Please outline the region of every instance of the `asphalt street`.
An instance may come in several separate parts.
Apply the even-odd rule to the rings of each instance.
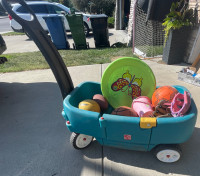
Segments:
[[[3,38],[5,41],[7,46],[7,50],[3,53],[5,54],[12,53],[21,53],[26,52],[39,51],[39,50],[35,43],[31,40],[25,35],[18,35],[14,36],[3,36]],[[117,42],[127,43],[128,41],[127,32],[122,30],[119,30],[109,29],[109,39],[110,45],[111,45]],[[94,38],[92,32],[86,39],[86,40],[89,44],[90,49],[91,48],[95,48]],[[70,45],[70,48],[73,49],[73,44],[74,42],[70,32],[69,34],[68,32],[68,39],[67,39]]]
[[[2,17],[0,17],[0,34],[3,33],[10,31],[12,31],[12,27],[11,29],[9,22],[9,18],[6,16]]]

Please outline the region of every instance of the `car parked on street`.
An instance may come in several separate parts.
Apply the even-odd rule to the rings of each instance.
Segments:
[[[43,18],[43,17],[48,15],[55,14],[64,15],[71,14],[70,8],[67,7],[59,3],[53,3],[45,1],[32,1],[28,2],[27,3],[31,9],[32,9],[35,14],[37,18],[44,30],[48,32],[48,29],[44,19]],[[20,5],[22,4],[15,3],[17,4],[12,4],[12,10],[20,17],[26,20],[31,20],[31,16],[23,6]],[[99,17],[103,17],[107,16],[104,14],[94,15],[81,13],[83,14],[84,27],[86,36],[87,36],[92,29],[90,18],[94,16],[94,17],[101,16]],[[9,15],[10,23],[11,28],[16,32],[25,32],[27,35],[26,31],[24,31],[23,27],[17,22]],[[64,18],[64,24],[66,31],[70,31],[70,29],[66,18]],[[80,13],[82,12],[74,12],[76,13]]]

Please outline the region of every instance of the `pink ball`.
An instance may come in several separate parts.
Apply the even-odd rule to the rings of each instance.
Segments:
[[[106,110],[108,107],[108,101],[103,97],[104,96],[100,94],[96,94],[93,96],[93,100],[97,102],[99,105],[101,109],[102,110]]]

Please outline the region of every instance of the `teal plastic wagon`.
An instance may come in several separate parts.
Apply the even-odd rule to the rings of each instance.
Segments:
[[[106,112],[99,113],[78,109],[78,103],[86,99],[92,99],[93,95],[101,93],[100,83],[94,82],[84,82],[75,88],[64,100],[63,105],[64,109],[62,113],[63,116],[66,121],[66,126],[72,133],[70,141],[75,149],[82,149],[87,147],[90,145],[94,138],[102,145],[132,150],[143,151],[149,151],[153,150],[155,152],[155,156],[162,162],[174,162],[179,160],[181,156],[181,150],[179,144],[183,143],[189,139],[193,132],[197,116],[197,108],[192,98],[191,106],[189,112],[184,117],[154,118],[156,121],[148,121],[149,118],[128,117],[115,115],[111,115],[112,107],[109,107]],[[188,90],[182,86],[174,86],[181,94]]]

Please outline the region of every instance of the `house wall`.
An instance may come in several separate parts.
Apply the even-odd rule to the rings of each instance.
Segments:
[[[128,26],[128,46],[132,46],[133,36],[134,38],[133,34],[134,30],[133,32],[134,19],[133,19],[135,12],[135,8],[134,7],[136,3],[137,0],[131,0],[130,7],[129,21]]]
[[[115,29],[118,30],[122,30],[124,25],[124,18],[123,20],[124,14],[124,0],[123,0],[116,0],[115,17]],[[133,22],[134,6],[133,8],[134,4],[134,3],[138,0],[131,0],[130,3],[130,12],[129,16],[128,29],[128,45],[130,46],[132,45],[133,29]],[[121,15],[120,12],[120,1],[121,1]],[[122,22],[120,27],[120,14],[121,16],[121,22]]]
[[[123,20],[124,14],[124,0],[116,0],[115,16],[115,29],[118,30],[122,30],[124,25],[124,18]],[[121,25],[120,23],[121,20]]]
[[[191,50],[190,56],[188,60],[188,63],[192,64],[195,60],[200,52],[200,26],[199,29],[195,39],[194,42],[193,46]],[[197,4],[198,6],[198,19],[200,23],[200,0],[190,0],[189,6],[191,7],[189,8],[194,8]]]
[[[130,12],[129,16],[128,31],[128,45],[131,46],[132,46],[133,36],[134,38],[133,34],[134,30],[133,29],[134,21],[133,16],[134,18],[135,10],[134,5],[136,4],[137,0],[131,0],[130,3]],[[121,28],[120,27],[120,12],[119,14],[120,9],[119,4],[120,4],[120,0],[117,0],[116,0],[116,4],[115,19],[115,29],[118,30],[123,29]],[[196,4],[199,5],[198,8],[198,17],[200,22],[200,0],[190,0],[189,2],[189,6],[190,8],[194,8]],[[121,0],[123,5],[121,9],[122,9],[123,12],[122,13],[124,12],[124,0]],[[122,21],[123,23],[123,19],[121,19]],[[123,13],[122,16],[123,18]]]
[[[200,22],[200,0],[190,0],[189,3],[189,8],[190,8],[194,9],[197,4],[198,7],[198,19]]]
[[[192,64],[195,60],[199,54],[200,52],[200,26],[197,34],[196,37],[196,39],[195,40],[192,48],[191,51],[188,61],[188,63]]]

